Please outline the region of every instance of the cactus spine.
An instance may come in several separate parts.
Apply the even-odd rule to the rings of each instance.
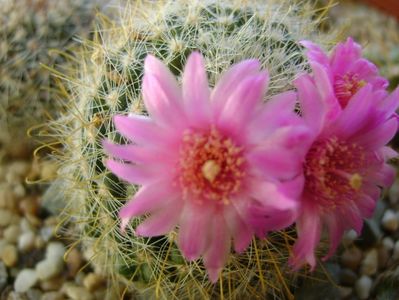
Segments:
[[[65,192],[67,218],[77,225],[77,236],[89,250],[94,264],[112,277],[123,281],[145,299],[153,297],[164,299],[205,299],[215,297],[238,299],[269,296],[277,299],[290,298],[296,275],[289,271],[286,265],[294,234],[288,231],[273,233],[265,240],[254,240],[249,250],[242,254],[231,254],[227,265],[217,285],[211,284],[207,279],[201,261],[188,262],[183,259],[174,243],[175,234],[153,238],[136,237],[131,232],[123,236],[119,230],[118,209],[136,192],[136,187],[126,185],[105,169],[103,164],[104,154],[100,143],[105,137],[120,143],[126,142],[117,134],[111,121],[112,115],[132,112],[145,114],[141,98],[141,80],[143,73],[143,60],[149,52],[162,59],[177,76],[181,73],[187,56],[194,50],[198,50],[205,56],[209,80],[212,85],[224,70],[234,63],[246,58],[257,58],[270,73],[271,77],[269,96],[291,88],[290,83],[296,75],[307,68],[298,40],[311,39],[325,45],[329,42],[323,37],[315,34],[319,22],[309,1],[230,1],[218,0],[196,1],[177,0],[154,3],[149,1],[139,1],[123,9],[119,21],[115,23],[105,20],[98,30],[93,40],[86,43],[80,68],[74,84],[75,89],[66,105],[66,111],[61,118],[49,125],[65,147],[58,157],[61,167],[58,181],[54,182]]]

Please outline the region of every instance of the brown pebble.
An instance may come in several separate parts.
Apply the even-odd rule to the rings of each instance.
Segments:
[[[5,246],[4,247],[0,255],[1,258],[4,263],[7,267],[11,267],[15,266],[18,260],[18,252],[16,246],[10,244]]]
[[[40,300],[64,300],[65,298],[63,294],[59,292],[51,291],[53,292],[48,292],[43,294]]]
[[[386,267],[389,260],[391,256],[390,253],[391,251],[386,248],[382,246],[381,245],[378,249],[378,265],[380,269],[384,269]]]
[[[363,254],[361,250],[355,246],[349,248],[344,250],[342,254],[340,259],[343,266],[355,271],[357,270],[362,260],[363,256]]]
[[[74,277],[76,275],[82,266],[83,262],[83,259],[82,255],[78,249],[74,248],[68,252],[68,254],[66,258],[66,264],[68,268],[70,277]]]
[[[83,285],[89,292],[93,292],[97,289],[104,287],[104,282],[105,282],[104,278],[100,275],[95,273],[90,273],[86,275],[83,281]]]
[[[62,276],[58,276],[41,282],[40,284],[40,288],[44,291],[55,291],[60,290],[64,282],[64,278]]]
[[[22,200],[19,204],[19,207],[22,213],[25,215],[29,214],[32,215],[36,216],[37,215],[39,210],[39,206],[38,201],[36,197],[26,197],[26,198]]]

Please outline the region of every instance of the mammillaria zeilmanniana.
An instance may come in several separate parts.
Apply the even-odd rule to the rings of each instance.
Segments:
[[[293,79],[309,68],[299,40],[310,39],[323,45],[332,44],[331,37],[317,35],[318,20],[309,1],[214,1],[192,2],[180,0],[163,2],[138,1],[125,8],[115,25],[107,19],[92,40],[86,43],[79,74],[63,115],[51,125],[53,135],[57,135],[64,147],[58,156],[60,163],[59,179],[52,185],[54,189],[62,189],[65,196],[67,219],[75,223],[77,236],[92,255],[93,265],[116,279],[123,280],[142,297],[173,298],[208,298],[220,296],[239,299],[269,295],[276,298],[291,297],[296,275],[286,265],[295,237],[292,229],[270,232],[267,239],[262,238],[268,230],[276,230],[293,223],[292,211],[297,204],[291,200],[300,189],[293,177],[300,168],[298,157],[291,158],[287,148],[293,147],[306,132],[301,129],[302,119],[295,115],[295,93],[291,92]],[[124,233],[120,229],[119,212],[128,199],[145,192],[136,192],[140,187],[119,179],[105,167],[107,154],[103,148],[103,141],[108,140],[104,146],[117,157],[127,158],[115,144],[128,144],[129,140],[122,136],[125,117],[114,123],[113,116],[132,114],[146,116],[156,113],[167,129],[171,127],[166,122],[174,124],[189,122],[166,99],[177,90],[167,90],[151,96],[166,83],[158,78],[166,78],[167,83],[176,86],[174,76],[183,84],[183,93],[203,98],[208,86],[213,90],[213,97],[220,99],[220,107],[211,111],[227,111],[220,116],[227,127],[231,124],[235,129],[187,131],[187,141],[181,147],[189,150],[181,158],[181,170],[185,175],[175,179],[180,183],[185,182],[187,194],[205,195],[198,187],[206,183],[216,183],[218,174],[225,177],[224,184],[214,188],[205,198],[211,207],[219,207],[227,217],[197,220],[211,233],[205,240],[201,230],[190,230],[180,236],[173,228],[165,235],[148,237],[150,232],[137,226],[145,219],[138,217],[123,223]],[[268,161],[276,164],[273,170],[281,170],[279,175],[269,175],[265,170],[256,175],[251,173],[256,166],[254,162],[267,159],[255,151],[249,152],[240,147],[250,145],[250,141],[243,141],[250,132],[255,145],[263,139],[279,146],[274,150],[289,160]],[[254,205],[244,210],[254,218],[241,217],[232,209],[230,196],[237,191],[256,191],[253,193],[272,193],[281,200],[281,207],[252,201]],[[149,164],[142,169],[151,172],[150,164],[156,170],[160,162],[169,158],[162,153],[145,152],[137,155]],[[250,107],[242,106],[234,100],[224,103],[222,99],[240,86],[240,96],[248,98]],[[261,115],[270,122],[271,128],[258,128],[260,120],[254,117],[252,104],[257,109],[270,111]],[[146,97],[156,97],[166,101],[161,107],[144,106]],[[250,187],[249,174],[254,181],[267,176],[266,184],[259,190]],[[189,120],[203,112],[204,107],[189,104]],[[230,153],[229,169],[220,166],[220,153]],[[198,246],[191,248],[185,235],[198,235]],[[254,157],[251,169],[241,159],[249,153]],[[154,135],[161,139],[170,136],[167,131],[155,130]],[[291,131],[296,132],[298,139],[288,142],[285,138]],[[279,222],[271,223],[265,214],[277,214]],[[141,131],[143,139],[151,144],[150,131]],[[286,126],[271,140],[273,127]],[[150,186],[145,190],[157,193],[164,191]],[[212,202],[212,197],[224,194],[226,198]],[[229,250],[231,236],[235,248],[239,253]],[[197,157],[203,155],[207,158],[203,165]],[[140,212],[128,212],[124,220]],[[209,243],[208,238],[221,244],[203,245]],[[219,237],[212,232],[220,226]],[[256,232],[251,229],[240,231],[251,226],[258,228]],[[187,66],[187,76],[183,75],[183,67]],[[205,267],[201,259],[195,259],[202,255],[205,259]],[[190,176],[196,177],[198,181],[187,180]],[[210,152],[201,150],[206,144]],[[245,195],[244,199],[260,196]],[[179,212],[171,207],[170,214]],[[195,83],[201,84],[201,89],[196,89]],[[143,79],[144,67],[148,75]],[[269,78],[267,93],[264,89]],[[192,121],[204,122],[196,117]]]
[[[72,54],[72,48],[78,44],[74,39],[78,36],[87,37],[90,32],[90,24],[94,16],[94,9],[88,0],[72,0],[60,1],[38,0],[5,0],[0,4],[0,78],[0,145],[12,152],[15,145],[21,143],[25,146],[31,144],[27,135],[27,131],[30,127],[44,122],[49,115],[53,115],[58,103],[54,96],[55,82],[51,76],[51,72],[47,69],[66,62],[65,58],[61,52]]]

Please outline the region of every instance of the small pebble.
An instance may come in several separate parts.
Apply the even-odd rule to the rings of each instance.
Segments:
[[[55,291],[60,290],[64,282],[64,278],[61,276],[57,276],[40,282],[40,286],[43,291]]]
[[[369,276],[373,275],[377,272],[378,266],[378,252],[376,248],[372,249],[366,253],[362,262],[361,265],[360,273],[363,275],[369,275]]]
[[[13,220],[14,214],[8,210],[0,209],[0,227],[6,227],[11,224],[12,220]]]
[[[18,241],[18,249],[23,252],[27,252],[33,249],[35,245],[35,234],[31,231],[27,231],[20,235]]]
[[[395,242],[394,241],[391,237],[384,237],[382,241],[383,248],[384,247],[387,251],[391,251],[394,247]]]
[[[42,295],[40,299],[41,300],[65,300],[65,298],[63,294],[59,292],[54,291],[52,292],[47,292]]]
[[[399,240],[397,241],[396,241],[394,246],[392,258],[395,260],[399,260]]]
[[[104,282],[105,282],[103,277],[95,273],[90,273],[86,275],[83,281],[83,285],[89,292],[93,292],[98,289],[104,286]]]
[[[61,273],[63,268],[63,264],[60,260],[52,258],[45,258],[47,259],[41,261],[37,263],[35,269],[37,273],[38,278],[41,280],[47,280],[56,276]]]
[[[4,263],[0,261],[0,291],[4,290],[3,289],[7,284],[8,279],[8,275],[6,267]]]
[[[338,288],[341,298],[345,298],[344,299],[349,297],[352,293],[353,292],[353,288],[349,287],[345,287],[339,286]]]
[[[25,269],[21,271],[20,272],[16,278],[14,284],[14,288],[16,292],[18,292],[22,293],[27,291],[31,288],[37,283],[38,279],[35,270],[31,269]]]
[[[385,229],[392,232],[397,230],[399,225],[398,219],[395,212],[393,210],[389,209],[387,209],[384,214],[381,222],[384,229]]]
[[[349,269],[345,268],[347,269],[341,269],[340,272],[339,276],[340,280],[340,284],[347,286],[353,286],[357,279],[357,275],[353,270]]]
[[[14,245],[8,244],[10,245],[7,245],[3,248],[1,253],[0,256],[1,259],[7,267],[11,267],[15,266],[18,260],[18,253],[17,249]]]
[[[19,226],[14,224],[15,225],[11,225],[4,230],[4,238],[8,243],[15,244],[18,242],[18,238],[20,234],[20,228]]]
[[[30,197],[23,200],[19,203],[19,207],[21,211],[25,214],[37,215],[37,214],[39,210],[39,205],[37,199],[38,198]]]
[[[358,297],[362,300],[368,299],[368,297],[369,297],[372,285],[372,279],[366,275],[363,275],[356,281],[355,286],[355,290]]]
[[[29,299],[28,299],[24,293],[20,293],[15,291],[11,291],[7,296],[6,300],[31,300]]]
[[[29,300],[36,300],[41,299],[42,293],[40,290],[36,289],[30,289],[25,293],[28,299]]]
[[[344,247],[348,247],[352,245],[355,240],[358,236],[355,230],[352,229],[344,233],[343,237],[341,242]]]
[[[68,268],[69,272],[69,273],[72,277],[76,275],[82,266],[83,262],[83,258],[82,255],[78,249],[74,248],[69,251],[67,256],[66,259],[66,264]]]
[[[25,196],[26,195],[26,191],[24,186],[20,183],[18,184],[17,184],[13,187],[13,191],[14,195],[18,198],[21,198]]]
[[[49,259],[63,260],[66,250],[64,245],[60,242],[50,242],[47,246],[46,254],[46,258]]]
[[[54,236],[55,227],[53,226],[45,226],[40,229],[40,235],[46,243],[47,242]]]
[[[398,202],[399,198],[399,180],[396,180],[389,190],[389,200],[392,205],[396,204]]]
[[[93,300],[94,298],[91,293],[88,292],[85,288],[78,286],[77,285],[73,283],[68,282],[66,283],[65,283],[62,289],[67,296],[73,300]]]
[[[391,251],[386,249],[384,246],[380,246],[378,249],[378,265],[379,269],[385,269],[389,260],[390,260],[391,255],[390,253]]]
[[[341,262],[343,266],[351,269],[354,271],[356,271],[360,264],[362,260],[363,255],[362,251],[358,248],[354,246],[354,247],[349,248],[344,251],[341,256]]]

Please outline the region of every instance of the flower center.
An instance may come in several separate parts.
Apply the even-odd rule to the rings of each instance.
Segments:
[[[346,107],[351,97],[362,87],[366,84],[366,81],[362,80],[360,80],[358,74],[348,73],[344,74],[346,75],[341,76],[339,75],[335,77],[334,86],[334,88],[335,94],[339,101],[343,109]]]
[[[207,131],[188,130],[184,133],[180,153],[179,167],[180,166],[179,182],[182,188],[184,198],[192,198],[201,203],[208,200],[219,201],[225,204],[229,204],[231,195],[239,191],[244,175],[244,160],[242,147],[237,146],[231,138],[227,137],[215,128],[213,127]]]
[[[345,141],[340,141],[335,137],[315,142],[312,146],[306,157],[304,168],[305,178],[306,178],[305,191],[316,203],[322,209],[328,209],[336,207],[357,199],[357,193],[361,188],[364,175],[362,170],[366,169],[367,163],[363,148],[355,144],[350,144]]]

